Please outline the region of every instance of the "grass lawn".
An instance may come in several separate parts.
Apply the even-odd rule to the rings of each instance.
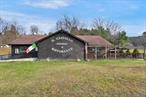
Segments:
[[[45,61],[25,62],[18,62],[0,63],[0,97],[146,97],[146,61],[140,60],[100,60],[96,61],[92,61],[88,62],[83,61],[79,62],[70,61],[64,62],[66,61],[51,61],[49,62]]]
[[[144,49],[137,49],[139,53],[144,53]],[[131,49],[129,50],[131,54],[133,53],[134,49]],[[125,53],[127,50],[124,50]]]
[[[140,53],[144,53],[144,49],[138,49],[139,54]],[[130,53],[133,53],[134,49],[130,49]]]

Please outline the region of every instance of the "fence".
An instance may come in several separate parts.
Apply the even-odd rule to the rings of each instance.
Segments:
[[[116,58],[119,59],[143,59],[144,58],[144,54],[143,53],[139,53],[136,55],[130,54],[126,55],[128,54],[121,54],[117,53]],[[108,58],[110,59],[114,59],[115,58],[115,54],[114,53],[110,53],[109,55],[108,53]]]

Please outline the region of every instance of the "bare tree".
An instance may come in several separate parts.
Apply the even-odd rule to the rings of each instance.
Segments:
[[[34,25],[32,25],[31,24],[30,29],[32,35],[36,35],[39,34],[39,30],[38,26]]]
[[[8,28],[8,24],[4,19],[0,18],[0,45],[5,44],[3,42],[4,36],[4,32],[8,31],[9,27]]]
[[[94,19],[93,23],[93,27],[96,29],[98,29],[102,27],[103,29],[107,30],[113,35],[115,35],[122,31],[122,29],[121,25],[118,25],[120,24],[113,22],[115,21],[107,21],[101,18],[98,18]]]
[[[122,31],[122,28],[120,24],[114,22],[114,21],[110,21],[106,23],[106,29],[110,29],[108,30],[112,33],[111,34],[115,35]]]
[[[93,22],[93,26],[96,30],[97,28],[98,34],[100,31],[101,36],[105,36],[106,33],[106,37],[103,38],[109,39],[107,38],[110,37],[110,41],[114,44],[115,48],[114,46],[115,50],[115,60],[117,57],[117,53],[116,49],[119,44],[119,40],[122,30],[121,24],[120,26],[119,24],[114,22],[115,21],[107,21],[101,18],[96,18],[96,20],[95,18]]]
[[[1,18],[0,19],[0,45],[3,44],[9,44],[10,42],[18,37],[19,37],[20,34],[24,34],[25,32],[25,30],[23,26],[19,24],[15,21],[7,21]]]
[[[9,24],[8,26],[8,24],[4,19],[0,18],[0,33],[3,34],[3,32],[7,31],[8,29]]]
[[[0,19],[0,44],[7,44],[13,40],[17,38],[15,37],[18,37],[20,33],[22,33],[24,30],[22,26],[20,25],[15,21],[13,21],[9,22],[1,18]]]
[[[2,45],[2,33],[0,33],[0,45]]]
[[[143,31],[143,36],[145,36],[146,38],[146,30],[144,33]]]
[[[105,27],[105,20],[101,18],[98,18],[94,19],[93,23],[93,27],[97,29],[100,27],[106,28]]]
[[[2,43],[5,44],[9,44],[12,40],[16,39],[19,35],[19,34],[16,29],[16,26],[12,24],[9,26],[9,30],[5,31],[3,35]]]
[[[21,34],[25,34],[25,28],[16,21],[11,21],[13,22],[9,23],[9,31],[13,25],[14,26],[13,29],[14,27],[18,35]]]
[[[58,30],[63,29],[68,31],[72,33],[75,33],[76,31],[84,26],[80,21],[78,18],[74,17],[72,17],[64,16],[63,18],[57,21],[56,26],[57,31]]]
[[[144,49],[143,59],[146,59],[146,32],[143,32],[142,38],[141,41],[142,45]]]
[[[17,32],[19,32],[19,34],[25,35],[26,33],[25,29],[22,25],[18,25],[16,28]]]
[[[143,32],[143,35],[138,37],[139,38],[135,37],[131,38],[132,41],[131,42],[134,46],[141,47],[143,47],[143,51],[144,51],[143,55],[143,59],[146,59],[146,37]]]

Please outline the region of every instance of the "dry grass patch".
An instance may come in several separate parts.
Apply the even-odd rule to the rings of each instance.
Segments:
[[[0,97],[145,97],[146,95],[146,66],[145,61],[135,61],[134,65],[128,64],[131,60],[124,65],[121,64],[120,61],[113,61],[99,60],[101,61],[83,62],[75,62],[55,61],[47,62],[43,61],[35,62],[24,62],[4,63],[0,63]],[[115,63],[117,65],[112,65],[111,63]],[[106,64],[107,62],[111,64]]]

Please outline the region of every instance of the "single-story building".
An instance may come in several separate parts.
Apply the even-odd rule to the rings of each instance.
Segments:
[[[99,36],[87,35],[73,35],[64,30],[60,30],[48,36],[44,35],[28,35],[22,36],[11,42],[9,45],[11,45],[11,53],[13,58],[22,58],[35,57],[41,59],[91,59],[95,58],[96,59],[105,56],[106,53],[108,48],[112,47],[112,44],[103,38]],[[36,43],[37,47],[37,48],[33,50],[29,53],[28,54],[25,52],[28,47],[34,43]]]

